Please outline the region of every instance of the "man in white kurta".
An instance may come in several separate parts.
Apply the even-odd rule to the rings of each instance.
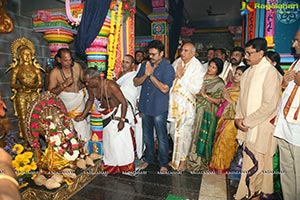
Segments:
[[[222,73],[218,75],[220,76],[218,77],[221,77],[224,81],[226,84],[226,80],[228,76],[229,72],[233,70],[232,67],[231,63],[226,60],[227,56],[226,55],[226,50],[223,48],[218,48],[214,50],[215,57],[219,58],[224,62],[223,67]]]
[[[170,133],[173,140],[173,151],[172,160],[170,166],[174,169],[179,171],[183,171],[186,169],[186,165],[185,161],[190,149],[192,138],[196,107],[196,95],[200,90],[202,86],[203,81],[206,70],[195,56],[195,46],[191,43],[185,43],[182,48],[181,53],[181,57],[173,62],[173,66],[176,72],[176,76],[172,87],[170,91],[170,95],[169,114],[168,119],[170,122]]]
[[[246,42],[245,55],[247,63],[251,66],[243,73],[240,84],[240,91],[236,109],[235,123],[238,128],[238,133],[237,138],[243,145],[243,160],[241,177],[237,191],[235,195],[235,199],[260,199],[260,197],[267,197],[273,193],[273,175],[271,172],[273,169],[273,155],[275,152],[277,143],[273,134],[275,127],[271,122],[275,115],[280,99],[280,86],[282,78],[276,68],[270,64],[264,56],[267,46],[266,40],[262,38],[256,38]]]
[[[277,118],[276,126],[274,135],[279,138],[278,145],[279,143],[280,159],[280,170],[284,173],[280,175],[283,195],[284,199],[289,199],[294,200],[299,199],[300,195],[300,120],[299,109],[300,91],[299,87],[300,83],[300,61],[298,58],[291,66],[289,70],[285,75],[286,80],[289,81],[287,86],[282,96],[282,99]],[[300,30],[299,28],[294,38],[293,46],[296,50],[296,54],[300,55],[300,44],[299,40],[300,36]],[[288,80],[288,75],[292,75],[292,79]]]

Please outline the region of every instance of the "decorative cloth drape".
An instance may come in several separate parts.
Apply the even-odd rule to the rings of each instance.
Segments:
[[[112,0],[86,0],[85,3],[81,21],[75,41],[75,49],[76,53],[80,56],[85,57],[85,49],[89,47],[94,40],[98,34],[103,24],[108,12],[111,1]]]
[[[177,49],[179,43],[178,42],[181,30],[183,16],[183,12],[184,4],[183,0],[178,0],[177,4],[175,0],[174,2],[171,2],[175,4],[175,12],[174,19],[172,23],[170,28],[169,43],[169,55],[171,63],[175,60],[174,56],[175,56]]]

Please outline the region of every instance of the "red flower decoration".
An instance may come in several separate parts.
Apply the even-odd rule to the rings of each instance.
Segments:
[[[125,19],[127,19],[127,17],[131,17],[136,13],[135,4],[134,6],[134,1],[132,0],[121,0],[121,1],[123,4],[123,12],[125,15]],[[111,4],[110,5],[110,10],[114,10],[116,9],[119,1],[117,0],[112,0]]]
[[[35,137],[39,137],[39,133],[37,132],[32,132],[32,136]]]
[[[37,106],[33,109],[39,112],[41,112],[41,108]]]
[[[51,105],[55,103],[55,100],[54,99],[50,99],[48,100],[47,101],[48,105]]]
[[[124,3],[124,9],[127,10],[128,10],[129,6],[129,4],[128,3]]]
[[[39,128],[38,123],[39,122],[31,122],[30,125],[31,129],[38,129]]]
[[[128,11],[132,14],[135,14],[136,13],[136,9],[134,8],[132,8]]]
[[[39,148],[40,146],[38,139],[34,139],[33,142],[33,147]]]
[[[113,10],[115,6],[116,2],[114,2],[112,1],[110,5],[110,10]]]
[[[42,101],[39,103],[43,106],[41,107],[45,107],[46,105],[46,103]]]
[[[70,138],[74,136],[72,135],[74,134],[70,133],[66,136]]]
[[[33,113],[31,117],[34,119],[39,119],[39,115],[37,113]]]

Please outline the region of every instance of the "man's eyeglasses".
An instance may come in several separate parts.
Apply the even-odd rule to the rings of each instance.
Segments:
[[[253,54],[258,52],[259,51],[254,51],[250,52],[246,51],[245,54],[247,56],[251,56]]]
[[[293,44],[296,40],[297,41],[300,43],[300,38],[296,39],[293,39],[292,42]]]

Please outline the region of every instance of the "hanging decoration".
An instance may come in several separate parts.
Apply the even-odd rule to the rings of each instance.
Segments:
[[[110,10],[111,8],[111,16],[110,33],[109,37],[108,54],[108,64],[107,75],[107,79],[112,80],[113,78],[113,72],[116,59],[116,54],[119,36],[122,19],[122,9],[123,3],[121,2],[116,2],[118,3],[112,2],[113,6],[111,5]],[[117,8],[117,14],[115,11]]]
[[[113,10],[117,4],[122,3],[123,5],[123,10],[122,10],[125,16],[125,22],[128,17],[133,17],[136,12],[135,6],[134,4],[134,0],[114,0],[111,2],[110,9]]]
[[[69,22],[72,26],[77,28],[80,24],[83,10],[84,4],[82,1],[83,0],[74,0],[72,3],[71,0],[65,0],[65,6],[67,17],[67,18]]]

